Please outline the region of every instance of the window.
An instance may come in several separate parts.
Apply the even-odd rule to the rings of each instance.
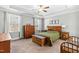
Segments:
[[[9,34],[10,33],[12,40],[19,39],[20,37],[20,26],[21,28],[20,23],[21,17],[18,15],[7,13],[7,17],[8,27],[7,25],[8,29]]]
[[[20,16],[12,14],[9,14],[9,32],[19,32],[20,30]]]
[[[45,19],[44,22],[45,26],[44,24],[44,29],[47,30],[47,26],[49,25],[50,21],[49,19]]]

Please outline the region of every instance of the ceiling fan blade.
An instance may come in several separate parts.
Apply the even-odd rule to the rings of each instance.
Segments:
[[[47,10],[42,10],[45,12],[47,12]]]
[[[48,6],[42,5],[38,5],[41,7],[39,8],[43,8],[46,9],[50,7]]]
[[[43,8],[46,9],[50,7],[48,6],[46,7]]]

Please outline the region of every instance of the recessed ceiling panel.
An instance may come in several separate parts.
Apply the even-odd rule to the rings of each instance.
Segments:
[[[78,4],[77,6],[69,5],[48,5],[49,7],[46,11],[46,12],[41,11],[43,12],[39,12],[38,7],[38,5],[10,5],[10,8],[17,9],[15,10],[23,11],[25,15],[26,14],[39,15],[43,15],[43,16],[51,14],[60,13],[58,12],[63,12],[64,11],[65,12],[67,10],[71,10],[73,7],[78,7]],[[75,9],[77,8],[73,8]]]

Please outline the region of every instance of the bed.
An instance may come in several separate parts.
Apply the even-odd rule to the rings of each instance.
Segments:
[[[60,35],[59,32],[55,31],[48,31],[46,32],[40,32],[39,35],[45,36],[50,38],[51,42],[54,42],[59,39]]]
[[[49,39],[52,45],[52,42],[54,42],[58,40],[60,38],[61,34],[62,27],[60,26],[48,26],[48,29],[46,33],[46,31],[44,32],[39,32],[38,35],[44,36],[48,38],[49,38]]]

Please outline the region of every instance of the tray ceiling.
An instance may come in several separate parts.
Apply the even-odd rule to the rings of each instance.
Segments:
[[[14,11],[21,14],[26,15],[28,14],[34,16],[43,16],[54,15],[58,13],[66,12],[70,11],[69,12],[73,10],[74,12],[74,10],[78,10],[79,8],[79,6],[77,5],[48,5],[49,7],[47,10],[47,12],[39,12],[38,14],[38,6],[36,5],[6,5],[8,6],[4,5],[6,6],[2,5],[4,6],[1,5],[0,7],[3,7],[4,8],[8,10]],[[0,8],[0,9],[1,9],[2,8]]]

